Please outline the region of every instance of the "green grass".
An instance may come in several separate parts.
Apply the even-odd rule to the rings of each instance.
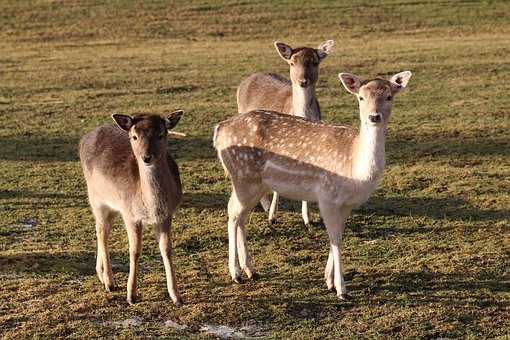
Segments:
[[[5,337],[100,337],[203,336],[199,326],[208,323],[238,328],[254,322],[270,338],[442,337],[508,337],[510,330],[510,112],[508,47],[510,2],[504,1],[409,1],[401,0],[311,1],[177,1],[170,6],[166,1],[137,2],[125,1],[5,1],[0,4],[0,261],[0,333]],[[292,45],[317,45],[325,39],[336,39],[335,52],[324,61],[317,90],[325,121],[358,125],[355,99],[342,88],[336,76],[340,71],[369,76],[385,75],[409,69],[414,72],[407,92],[396,99],[387,145],[387,166],[382,184],[370,201],[354,212],[346,230],[343,254],[351,300],[343,303],[327,290],[322,276],[329,250],[325,229],[302,227],[297,203],[283,202],[277,224],[269,227],[260,209],[253,213],[248,227],[249,245],[261,278],[241,285],[230,284],[227,265],[226,207],[230,186],[211,146],[212,127],[219,121],[236,114],[235,89],[244,77],[255,71],[289,72],[271,45],[276,38]],[[186,110],[178,130],[189,134],[187,139],[170,142],[181,171],[186,198],[174,221],[174,242],[178,284],[186,305],[177,310],[167,296],[163,268],[151,228],[145,231],[139,290],[141,302],[131,307],[124,301],[128,267],[127,238],[120,220],[115,226],[110,242],[118,291],[105,293],[95,275],[95,229],[77,156],[77,143],[83,134],[101,124],[110,123],[110,113],[169,112],[179,107]],[[124,328],[113,323],[137,316],[144,320],[138,327]],[[189,326],[184,332],[162,326],[169,319]],[[22,227],[22,220],[37,220],[35,228]],[[319,220],[315,206],[313,220]]]

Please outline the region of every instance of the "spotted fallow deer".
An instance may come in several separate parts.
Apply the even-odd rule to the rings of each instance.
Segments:
[[[275,47],[282,59],[290,65],[290,80],[273,73],[256,73],[243,80],[237,90],[237,101],[239,114],[259,109],[270,110],[305,118],[314,121],[321,121],[321,113],[318,101],[316,97],[315,89],[319,74],[319,65],[332,51],[334,44],[334,40],[326,40],[317,49],[306,47],[293,48],[285,43],[279,42],[274,43]],[[266,195],[260,200],[264,210],[269,211],[269,222],[274,221],[278,203],[278,193],[274,191],[272,202]],[[308,205],[306,201],[302,201],[302,216],[305,224],[309,223]]]
[[[87,185],[90,204],[96,221],[97,247],[97,258],[96,269],[99,279],[108,292],[115,287],[108,247],[108,238],[114,217],[120,213],[126,226],[129,243],[130,266],[127,290],[127,301],[132,305],[137,299],[137,275],[142,246],[142,230],[144,225],[153,225],[165,268],[169,296],[178,307],[182,301],[176,286],[175,269],[172,261],[171,228],[172,217],[182,200],[182,192],[179,171],[177,165],[167,151],[167,132],[177,124],[183,111],[175,111],[164,118],[154,115],[140,115],[133,117],[117,114],[112,116],[117,125],[102,126],[85,135],[80,142],[80,158]]]
[[[214,144],[221,162],[232,183],[233,189],[228,205],[229,269],[232,280],[238,283],[241,279],[241,267],[250,279],[256,273],[247,249],[245,225],[249,214],[260,198],[269,191],[276,191],[291,199],[317,202],[329,236],[330,250],[325,272],[325,278],[328,289],[336,288],[338,298],[345,299],[347,295],[341,259],[341,243],[346,221],[353,209],[366,201],[375,190],[382,176],[385,163],[385,136],[387,125],[390,119],[393,96],[405,88],[411,76],[411,72],[407,71],[393,75],[390,80],[376,79],[364,80],[357,76],[345,73],[339,75],[344,87],[358,98],[361,122],[359,131],[347,126],[335,126],[265,110],[252,111],[222,122],[215,127]]]

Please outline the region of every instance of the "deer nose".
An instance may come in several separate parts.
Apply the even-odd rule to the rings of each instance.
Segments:
[[[305,88],[309,85],[309,81],[306,79],[301,79],[303,80],[299,80],[299,83],[301,87]]]
[[[375,115],[370,115],[368,116],[369,120],[373,123],[377,123],[381,122],[382,117],[381,116],[380,114],[373,114]]]
[[[144,163],[149,164],[151,161],[152,160],[152,156],[150,155],[144,155],[143,158]]]

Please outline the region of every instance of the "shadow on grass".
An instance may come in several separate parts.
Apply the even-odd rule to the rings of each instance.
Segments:
[[[226,193],[206,193],[188,192],[183,195],[183,202],[181,206],[183,208],[209,209],[218,210],[223,210],[227,211],[227,206],[230,195]]]
[[[324,279],[315,276],[282,274],[272,271],[263,271],[255,281],[248,281],[240,285],[227,283],[224,288],[227,292],[216,297],[204,296],[202,302],[212,302],[223,303],[225,298],[234,299],[239,295],[243,302],[253,303],[258,308],[267,308],[277,305],[284,305],[288,315],[298,319],[313,319],[318,317],[335,316],[337,312],[359,307],[367,304],[409,307],[416,306],[440,305],[445,308],[490,308],[505,312],[510,306],[510,301],[504,301],[499,294],[510,290],[510,283],[495,274],[469,275],[462,273],[437,273],[428,271],[395,273],[385,277],[378,274],[359,273],[351,270],[346,272],[347,288],[352,298],[346,301],[336,300],[335,291],[327,291]],[[269,289],[275,292],[285,291],[284,296],[277,293],[268,295],[264,293]],[[311,287],[324,287],[318,291],[306,291]],[[251,293],[248,298],[245,293],[259,291],[259,295]],[[294,294],[299,294],[299,298],[292,298]],[[356,276],[356,282],[350,282]]]
[[[493,137],[481,136],[478,138],[467,138],[460,136],[441,136],[429,135],[425,136],[415,135],[396,135],[387,141],[386,149],[388,152],[388,160],[393,163],[415,163],[416,161],[431,160],[447,160],[455,166],[460,166],[480,162],[472,157],[504,156],[510,156],[510,149],[508,146],[508,141],[501,137]],[[397,137],[399,140],[392,139]]]
[[[78,147],[79,139],[71,137],[51,138],[15,137],[17,138],[0,138],[0,148],[2,151],[0,154],[0,159],[4,160],[19,161],[37,161],[41,162],[62,161],[78,161]]]
[[[76,276],[85,276],[96,275],[95,267],[96,263],[96,255],[95,251],[87,252],[83,251],[79,252],[59,252],[55,253],[39,252],[35,252],[11,254],[0,256],[0,275],[9,275],[15,273],[28,273],[38,275],[54,274],[58,273]],[[114,273],[120,272],[129,273],[129,255],[121,251],[113,251],[110,247],[110,254],[112,262],[112,269]],[[139,268],[146,268],[143,264]]]
[[[66,161],[72,162],[79,161],[79,142],[81,137],[53,137],[51,138],[16,137],[12,138],[0,138],[0,149],[3,151],[0,154],[0,160],[21,161],[34,161],[43,162]],[[186,137],[183,139],[170,139],[169,144],[170,152],[177,162],[181,161],[200,160],[208,160],[216,158],[216,153],[212,144],[212,139]]]
[[[467,201],[461,198],[452,197],[446,198],[416,197],[393,197],[373,196],[359,208],[354,210],[353,214],[357,220],[361,219],[365,219],[369,216],[396,216],[416,218],[420,217],[424,217],[440,221],[500,221],[507,220],[510,215],[510,210],[506,209],[499,209],[489,210],[481,209],[472,205]],[[301,215],[301,202],[291,201],[281,198],[278,210],[282,212],[291,212],[296,214],[296,219]],[[418,223],[415,229],[409,229],[409,232],[416,232],[419,228],[423,231],[428,228],[422,226]],[[310,204],[310,212],[318,212],[317,204]],[[321,228],[323,227],[319,221],[313,221],[314,226]],[[439,230],[434,227],[429,229]]]
[[[30,253],[20,253],[12,255],[6,255],[0,256],[0,273],[3,275],[9,275],[13,273],[51,274],[59,273],[63,273],[80,276],[87,276],[95,274],[95,254],[92,252],[65,252],[52,254],[39,252],[34,252]]]
[[[501,292],[506,292],[510,290],[510,282],[503,280],[503,278],[493,273],[486,273],[478,276],[466,275],[466,273],[437,273],[426,270],[419,272],[412,272],[393,274],[388,278],[389,282],[382,285],[370,288],[371,292],[376,293],[380,291],[389,291],[395,293],[405,293],[449,291],[455,291],[459,292],[464,291],[468,292],[481,291],[487,291],[492,293]],[[380,281],[375,277],[370,277],[366,275],[361,275],[363,282],[373,282]],[[359,288],[364,288],[363,285]],[[508,304],[510,307],[510,300]]]
[[[0,192],[0,206],[0,207],[9,205],[11,209],[24,209],[28,208],[33,209],[63,208],[78,207],[88,207],[88,202],[86,194],[69,194],[65,193],[43,192],[4,190]],[[16,202],[6,202],[1,200],[12,200]]]
[[[499,210],[486,210],[480,209],[472,205],[467,201],[457,197],[441,198],[417,197],[388,197],[374,196],[358,210],[358,214],[371,214],[385,216],[400,216],[425,217],[437,220],[460,221],[500,221],[506,219],[510,216],[510,210],[503,209]]]
[[[171,154],[175,159],[178,164],[180,160],[184,161],[201,160],[207,160],[216,159],[217,155],[216,151],[213,146],[212,139],[212,135],[210,139],[204,138],[187,137],[182,139],[169,139],[169,145]]]

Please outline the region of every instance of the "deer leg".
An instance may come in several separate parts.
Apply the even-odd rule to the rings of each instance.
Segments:
[[[128,235],[129,244],[130,266],[128,282],[127,287],[127,303],[132,304],[137,300],[137,276],[139,265],[139,259],[141,254],[142,246],[142,237],[143,227],[140,222],[126,222],[126,226]]]
[[[237,246],[238,252],[239,262],[241,269],[245,272],[249,279],[253,278],[255,274],[255,269],[250,255],[247,249],[246,244],[246,227],[245,223],[242,224],[240,223],[237,230]],[[245,220],[243,222],[246,222],[246,218]]]
[[[304,201],[302,201],[302,217],[305,225],[308,225],[309,223],[309,215],[308,206],[308,202]]]
[[[275,219],[275,217],[278,207],[279,195],[277,192],[273,192],[273,197],[271,202],[271,206],[270,206],[268,219],[270,223],[273,223]]]
[[[237,283],[241,283],[241,273],[239,265],[237,250],[237,227],[240,216],[242,209],[241,203],[239,201],[234,190],[233,189],[228,205],[228,227],[229,249],[229,269],[232,280]]]
[[[252,278],[255,272],[250,255],[247,250],[246,243],[246,237],[245,224],[250,213],[262,196],[264,195],[265,191],[260,191],[260,184],[257,183],[245,189],[248,194],[241,200],[236,192],[235,187],[230,198],[228,207],[229,219],[228,225],[229,235],[229,269],[233,281],[237,283],[241,281],[240,265],[249,277]]]
[[[260,203],[263,208],[265,212],[268,212],[270,208],[271,204],[271,201],[270,201],[268,196],[266,195],[265,195],[261,198]]]
[[[346,221],[351,210],[345,209],[326,204],[320,204],[320,210],[324,220],[328,233],[330,241],[331,253],[333,260],[334,284],[335,290],[336,288],[338,298],[343,299],[347,299],[347,294],[345,282],[343,275],[343,267],[341,259],[341,244]],[[328,263],[330,266],[330,261],[328,258]],[[328,264],[325,269],[328,270]]]
[[[327,264],[325,270],[325,278],[328,290],[332,290],[334,287],[334,268],[333,263],[334,265],[333,254],[331,248],[330,249]]]
[[[92,210],[95,217],[96,223],[97,249],[96,272],[100,281],[104,286],[106,291],[109,292],[114,289],[115,285],[113,275],[108,247],[108,240],[111,226],[113,219],[115,216],[114,212],[105,206],[96,207],[92,205]]]
[[[173,248],[172,250],[171,229],[171,217],[167,224],[160,225],[155,227],[156,236],[156,240],[158,241],[161,254],[165,270],[167,283],[167,287],[170,297],[177,307],[180,307],[182,304],[182,300],[177,288],[175,273],[175,267],[172,260]]]

